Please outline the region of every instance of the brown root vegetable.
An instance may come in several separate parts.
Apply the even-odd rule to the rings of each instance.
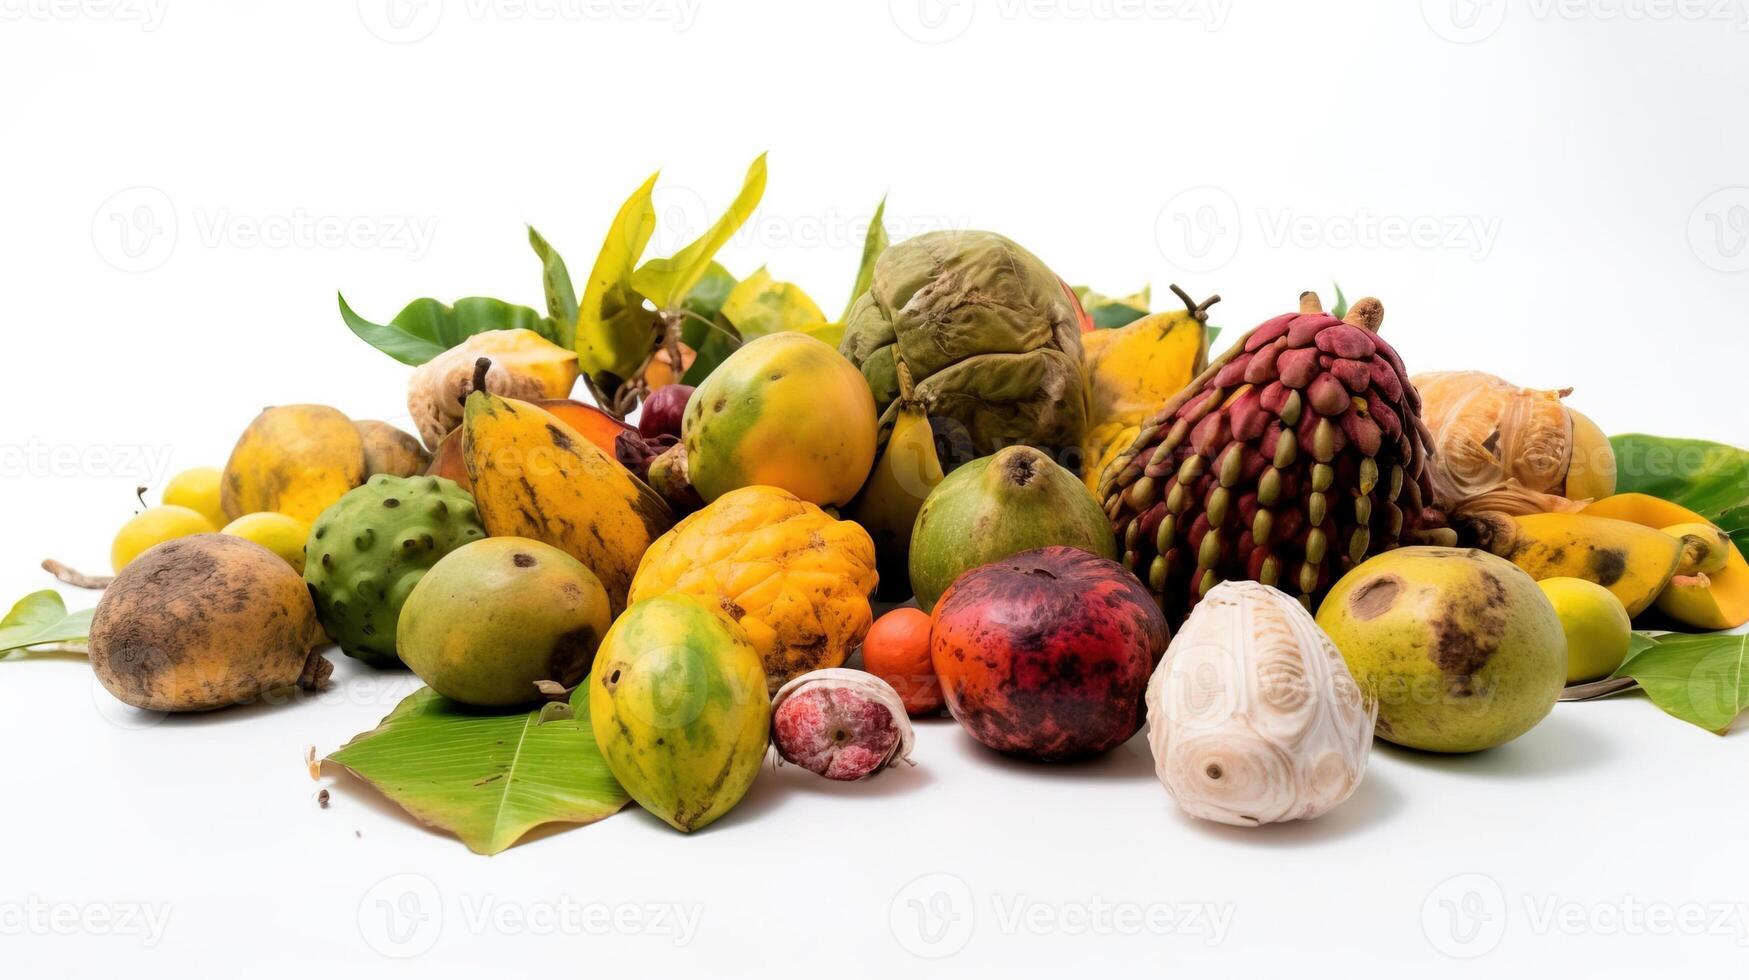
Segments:
[[[365,480],[365,441],[359,430],[347,416],[332,407],[306,404],[266,408],[242,434],[227,463],[221,486],[221,505],[230,519],[261,511],[279,512],[310,524],[330,505]]]
[[[417,438],[387,423],[373,420],[362,420],[354,423],[363,441],[366,478],[381,474],[399,477],[409,477],[423,473],[430,462],[430,457]]]
[[[1572,389],[1542,390],[1519,387],[1483,371],[1419,373],[1411,380],[1423,398],[1422,414],[1432,437],[1433,454],[1430,465],[1436,505],[1455,518],[1485,513],[1520,515],[1548,512],[1577,512],[1589,501],[1615,493],[1615,459],[1609,441],[1594,423],[1562,402]]]
[[[179,538],[152,548],[127,566],[108,588],[95,611],[89,635],[90,661],[101,684],[119,700],[141,709],[171,712],[210,710],[244,702],[268,692],[295,684],[312,689],[320,687],[333,668],[315,649],[325,642],[305,581],[272,551],[244,539],[213,533]]]

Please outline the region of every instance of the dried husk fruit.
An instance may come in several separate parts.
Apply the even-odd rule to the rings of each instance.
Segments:
[[[1543,390],[1520,387],[1491,374],[1475,371],[1420,373],[1410,379],[1423,398],[1423,417],[1430,432],[1433,452],[1430,470],[1435,504],[1454,518],[1489,512],[1518,515],[1546,512],[1577,512],[1589,501],[1614,494],[1616,461],[1610,443],[1596,425],[1562,401],[1573,389]]]
[[[1175,627],[1199,599],[1222,581],[1251,579],[1292,593],[1310,610],[1339,575],[1370,556],[1408,542],[1455,544],[1456,537],[1432,502],[1429,437],[1419,418],[1420,399],[1396,351],[1376,333],[1383,318],[1383,304],[1371,297],[1356,301],[1342,320],[1323,312],[1316,294],[1307,292],[1298,311],[1275,317],[1251,331],[1149,419],[1133,443],[1104,469],[1098,494],[1118,536],[1123,564],[1146,583]]]

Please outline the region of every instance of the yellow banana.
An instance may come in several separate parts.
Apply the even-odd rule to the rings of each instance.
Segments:
[[[912,529],[925,497],[944,477],[929,420],[919,403],[902,396],[891,434],[866,483],[848,509],[846,516],[867,531],[875,543],[880,597],[900,601],[912,596],[908,574],[909,549]],[[900,365],[905,389],[910,389],[909,371]]]
[[[1485,512],[1468,519],[1464,531],[1486,549],[1513,562],[1537,580],[1568,576],[1594,582],[1610,590],[1622,603],[1632,617],[1647,609],[1675,575],[1682,549],[1679,540],[1658,530],[1627,521],[1582,514],[1548,513],[1513,516]]]
[[[656,492],[566,423],[532,404],[476,390],[467,398],[463,450],[480,517],[490,535],[531,537],[571,554],[594,572],[606,588],[615,616],[624,608],[631,579],[645,550],[675,522],[671,510]]]

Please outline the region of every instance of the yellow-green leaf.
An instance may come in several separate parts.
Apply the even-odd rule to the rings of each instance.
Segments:
[[[590,375],[606,372],[624,380],[632,374],[654,348],[658,326],[657,313],[644,307],[645,296],[634,286],[634,269],[654,231],[656,220],[652,194],[657,175],[652,175],[622,206],[614,219],[592,270],[579,305],[575,339],[581,370]]]
[[[1633,678],[1658,707],[1677,718],[1722,735],[1749,705],[1749,634],[1660,634],[1636,634],[1635,649],[1613,676]]]
[[[735,285],[722,304],[721,314],[731,324],[744,341],[782,331],[813,330],[825,324],[825,316],[816,303],[797,284],[777,281],[762,267]]]
[[[889,245],[889,237],[884,224],[884,212],[885,198],[884,195],[877,207],[867,231],[857,274],[844,312],[839,319],[841,323],[847,320],[851,309],[858,298],[870,288],[876,262]],[[838,332],[842,334],[841,326]]]
[[[423,687],[402,701],[376,728],[356,737],[326,758],[367,781],[419,820],[456,834],[475,853],[494,854],[509,847],[531,830],[546,823],[588,824],[617,812],[630,800],[607,767],[592,735],[586,682],[571,695],[569,714],[539,710],[504,713],[468,708]]]
[[[579,306],[574,287],[564,260],[532,226],[527,227],[529,243],[543,263],[543,286],[549,317],[559,327],[555,342],[568,349],[574,349]]]
[[[55,643],[83,643],[87,638],[93,610],[68,613],[63,598],[53,590],[41,590],[20,599],[0,622],[0,654],[19,649]]]
[[[636,291],[649,298],[660,311],[679,309],[691,290],[705,274],[716,254],[751,216],[762,198],[767,178],[766,156],[762,153],[748,169],[743,187],[724,215],[699,238],[671,257],[652,259],[636,270],[632,282]]]

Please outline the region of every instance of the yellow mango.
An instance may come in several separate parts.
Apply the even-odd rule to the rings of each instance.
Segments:
[[[761,656],[772,691],[791,678],[815,669],[842,665],[873,624],[869,596],[877,584],[875,546],[869,534],[855,522],[837,520],[814,505],[776,487],[754,486],[731,491],[682,521],[648,548],[629,591],[632,604],[671,591],[727,602],[740,611],[738,621]]]
[[[463,451],[479,515],[489,535],[527,537],[563,550],[592,570],[606,588],[615,616],[624,609],[631,580],[646,549],[673,525],[673,513],[660,496],[614,459],[554,415],[528,403],[475,390],[467,399]]]
[[[1081,336],[1088,429],[1083,445],[1083,470],[1090,490],[1096,490],[1100,470],[1133,438],[1138,427],[1165,401],[1189,384],[1208,364],[1207,310],[1219,297],[1196,304],[1175,285],[1172,290],[1185,302],[1186,310],[1150,314],[1120,328],[1091,330]]]
[[[330,406],[306,404],[266,408],[246,429],[233,450],[225,468],[221,488],[221,504],[229,521],[250,513],[269,511],[285,514],[308,524],[348,491],[362,484],[366,475],[365,441],[350,418]]]

